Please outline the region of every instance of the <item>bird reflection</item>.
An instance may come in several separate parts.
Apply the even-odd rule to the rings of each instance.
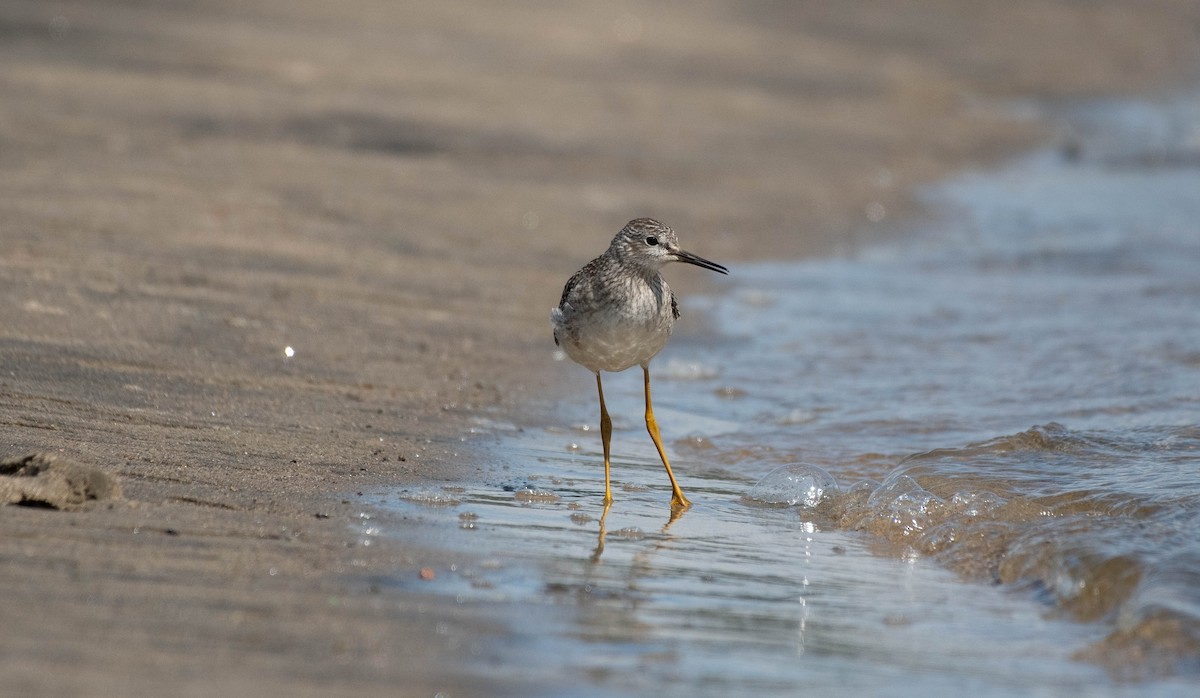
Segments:
[[[601,517],[599,519],[599,526],[597,544],[591,557],[591,563],[599,563],[605,548],[606,528],[606,520],[612,508],[612,502],[610,501],[605,504]],[[671,506],[668,519],[661,530],[662,534],[667,534],[670,528],[677,520],[681,518],[688,509]],[[660,547],[661,543],[654,548]]]
[[[612,507],[612,501],[606,501],[603,512],[599,520],[599,529],[597,545],[594,550],[591,559],[592,563],[599,563],[605,547],[606,525],[606,519]]]

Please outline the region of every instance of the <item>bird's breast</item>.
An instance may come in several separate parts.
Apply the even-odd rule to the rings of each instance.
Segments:
[[[593,371],[618,371],[647,362],[663,348],[671,333],[674,320],[671,308],[670,289],[660,277],[656,280],[633,279],[624,284],[604,286],[608,293],[568,300],[556,325],[556,336],[570,358]]]

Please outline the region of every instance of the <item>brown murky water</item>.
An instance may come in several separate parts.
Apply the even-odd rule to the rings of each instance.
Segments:
[[[1076,131],[1069,148],[1029,156],[998,171],[966,175],[925,193],[941,220],[904,243],[858,252],[843,259],[741,266],[718,295],[685,299],[684,312],[704,315],[707,328],[678,337],[655,363],[656,410],[693,509],[669,523],[666,480],[640,422],[640,375],[606,379],[614,435],[615,506],[601,519],[602,478],[592,381],[581,369],[578,396],[547,429],[481,422],[477,443],[495,439],[493,478],[461,489],[404,492],[389,505],[404,519],[403,533],[371,525],[364,533],[428,537],[478,553],[483,562],[423,585],[508,619],[515,632],[509,647],[476,647],[477,671],[529,677],[532,686],[577,686],[572,694],[794,695],[800,690],[862,695],[911,694],[1189,695],[1200,689],[1200,297],[1200,101],[1180,98],[1165,104],[1093,104],[1058,115]]]

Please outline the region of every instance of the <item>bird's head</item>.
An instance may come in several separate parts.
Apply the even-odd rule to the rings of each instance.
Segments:
[[[684,262],[727,275],[728,270],[721,265],[685,251],[680,248],[677,235],[670,227],[650,218],[639,218],[630,221],[613,239],[610,248],[611,252],[624,263],[639,267],[650,273],[656,273],[666,264],[672,262]]]

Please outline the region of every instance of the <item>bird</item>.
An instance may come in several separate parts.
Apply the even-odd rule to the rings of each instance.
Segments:
[[[580,269],[565,284],[558,306],[551,310],[550,317],[555,342],[569,358],[595,374],[599,399],[605,482],[605,506],[611,505],[610,466],[611,419],[605,405],[601,371],[620,372],[639,364],[643,370],[646,426],[668,475],[672,490],[671,511],[681,511],[691,506],[677,482],[666,455],[652,405],[649,363],[665,346],[680,315],[676,297],[660,272],[669,263],[682,262],[727,275],[726,267],[681,249],[675,232],[668,226],[652,218],[637,218],[628,222],[613,238],[607,250]]]

